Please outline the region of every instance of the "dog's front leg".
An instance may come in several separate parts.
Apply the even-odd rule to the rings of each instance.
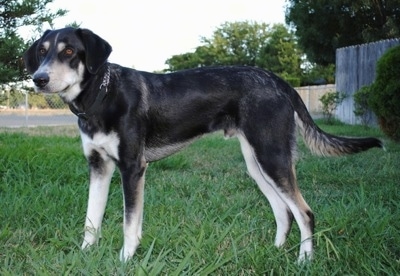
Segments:
[[[135,252],[140,242],[142,231],[143,208],[144,196],[145,173],[147,166],[146,162],[143,157],[139,163],[140,164],[131,164],[133,165],[121,169],[121,173],[123,185],[124,207],[124,224],[123,228],[124,234],[124,243],[120,253],[120,260],[124,262],[130,259]]]
[[[84,249],[91,245],[95,244],[98,240],[101,234],[101,226],[103,218],[108,197],[109,188],[112,176],[115,169],[115,163],[110,159],[104,160],[97,151],[92,151],[88,157],[90,172],[90,180],[89,195],[85,225],[85,229],[84,240],[81,248]]]

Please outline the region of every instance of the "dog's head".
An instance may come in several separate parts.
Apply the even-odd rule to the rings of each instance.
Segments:
[[[84,78],[85,74],[96,74],[101,67],[105,64],[112,50],[111,46],[104,40],[89,30],[85,29],[65,28],[63,29],[46,31],[40,39],[34,42],[24,55],[24,60],[27,71],[32,77],[37,92],[52,93],[60,93],[63,98],[68,101],[72,100],[81,92],[81,84]]]

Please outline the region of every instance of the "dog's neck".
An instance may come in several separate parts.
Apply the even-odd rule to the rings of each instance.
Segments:
[[[104,74],[102,82],[99,88],[101,89],[99,90],[105,89],[105,93],[109,92],[108,91],[108,87],[110,80],[110,67],[107,63],[105,66],[106,66],[106,72]]]
[[[90,116],[92,116],[99,108],[106,96],[107,96],[108,88],[110,81],[110,68],[109,64],[105,64],[105,71],[102,82],[99,87],[99,92],[95,100],[91,106],[84,108],[84,110],[79,110],[74,103],[70,103],[69,106],[71,112],[81,119],[88,120]]]

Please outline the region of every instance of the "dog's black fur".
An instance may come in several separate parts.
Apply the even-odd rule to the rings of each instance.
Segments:
[[[37,91],[48,93],[58,93],[78,117],[84,151],[90,167],[90,190],[83,248],[93,244],[97,241],[107,198],[108,187],[115,163],[121,172],[124,196],[124,245],[121,251],[121,259],[126,260],[134,254],[141,235],[144,176],[147,163],[163,158],[179,150],[196,138],[213,131],[224,130],[226,136],[235,136],[239,138],[249,172],[270,202],[277,222],[276,246],[280,246],[285,242],[293,217],[298,222],[301,233],[300,260],[312,257],[313,214],[297,188],[294,166],[296,147],[296,125],[298,126],[307,144],[314,152],[324,155],[339,155],[363,151],[373,147],[382,147],[381,141],[374,138],[342,138],[325,133],[315,125],[297,92],[273,73],[255,67],[231,66],[192,69],[168,74],[156,74],[138,71],[107,62],[112,47],[103,39],[86,29],[66,28],[47,32],[29,48],[24,57],[27,70],[32,75]]]

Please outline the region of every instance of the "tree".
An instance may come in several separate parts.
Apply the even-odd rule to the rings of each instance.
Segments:
[[[297,46],[297,43],[293,34],[289,32],[287,28],[282,24],[275,24],[270,30],[270,36],[267,42],[263,47],[260,56],[256,65],[262,68],[268,69],[278,74],[285,79],[298,78],[299,82],[302,74],[301,65],[301,53]]]
[[[400,0],[384,1],[386,0],[320,0],[316,1],[308,0],[288,0],[288,4],[286,8],[286,22],[294,28],[300,46],[307,56],[309,60],[323,66],[335,63],[335,52],[337,48],[397,37],[400,35]]]
[[[174,71],[196,67],[216,65],[255,65],[261,49],[261,45],[265,44],[269,36],[267,31],[268,25],[256,23],[246,22],[236,22],[232,23],[226,22],[216,29],[211,38],[202,37],[200,42],[202,45],[196,48],[195,52],[176,55],[166,61],[166,63],[169,67],[168,71]]]
[[[27,42],[25,42],[18,32],[19,28],[23,26],[32,26],[36,31],[40,31],[44,23],[52,24],[54,19],[64,15],[66,11],[60,9],[53,13],[46,9],[46,5],[52,2],[54,0],[0,0],[0,84],[12,82],[24,79],[27,77],[24,73],[24,67],[22,57],[23,53],[27,47]]]
[[[175,55],[165,62],[169,67],[168,71],[174,71],[184,69],[206,66],[221,65],[239,65],[256,66],[271,70],[283,77],[300,77],[301,73],[300,65],[301,59],[301,54],[298,49],[294,36],[283,24],[278,24],[271,27],[264,23],[253,23],[247,21],[243,22],[224,23],[214,32],[211,38],[202,37],[201,40],[202,45],[197,47],[194,52]]]

